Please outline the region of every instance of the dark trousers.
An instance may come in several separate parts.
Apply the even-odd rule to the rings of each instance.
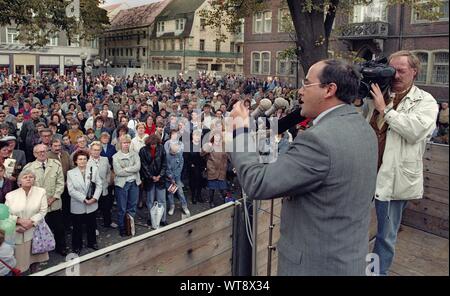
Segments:
[[[189,172],[189,185],[191,192],[192,202],[194,203],[198,201],[201,202],[203,201],[201,197],[201,192],[203,185],[204,182],[201,173],[198,169],[194,168],[192,168]]]
[[[215,190],[213,189],[209,189],[209,202],[210,204],[214,204],[214,196]],[[226,202],[225,201],[226,194],[225,190],[221,190],[223,189],[219,190],[220,194],[222,198],[222,203]]]
[[[96,211],[88,214],[72,214],[73,231],[72,234],[72,249],[82,249],[83,243],[82,245],[83,224],[86,224],[87,242],[88,246],[96,244]]]
[[[71,223],[70,201],[71,199],[70,194],[69,196],[67,188],[66,186],[61,196],[62,202],[62,208],[63,224],[65,229],[68,230],[70,229]]]
[[[112,213],[113,199],[112,188],[110,188],[114,186],[110,186],[109,191],[108,189],[109,194],[105,196],[101,196],[99,200],[99,208],[102,215],[103,220],[103,224],[105,227],[109,227],[111,225],[112,221]]]
[[[63,223],[63,219],[62,210],[55,210],[57,211],[48,212],[45,217],[45,221],[49,226],[54,235],[56,244],[56,248],[55,246],[56,251],[62,251],[66,249],[65,232],[64,226]]]

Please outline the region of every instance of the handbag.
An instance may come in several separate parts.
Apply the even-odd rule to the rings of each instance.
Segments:
[[[151,224],[153,229],[158,229],[165,210],[164,205],[155,201],[151,209],[150,208]]]
[[[91,165],[90,169],[90,173],[89,180],[90,181],[89,185],[88,194],[86,198],[88,200],[92,199],[96,189],[96,184],[92,181],[93,173],[93,168]]]
[[[47,252],[54,250],[56,245],[53,233],[52,232],[47,224],[43,218],[42,221],[36,225],[33,233],[32,244],[32,254],[39,254]]]
[[[125,232],[127,236],[134,236],[135,234],[135,226],[134,219],[130,214],[126,213],[124,218]]]
[[[8,268],[11,272],[13,276],[22,276],[22,273],[20,269],[14,268],[9,265],[4,261],[1,259],[0,258],[0,262]]]

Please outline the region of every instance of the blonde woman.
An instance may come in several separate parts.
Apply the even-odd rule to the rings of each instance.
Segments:
[[[139,173],[141,165],[139,155],[135,152],[130,150],[131,139],[129,135],[124,135],[119,138],[119,150],[113,157],[113,167],[115,174],[114,182],[115,186],[115,192],[118,209],[118,218],[119,232],[121,236],[125,236],[125,226],[124,219],[126,214],[130,214],[133,218],[135,216],[139,193],[138,187],[141,182]]]
[[[46,193],[45,189],[34,186],[36,175],[30,170],[23,170],[18,177],[18,185],[21,187],[5,195],[6,200],[5,204],[9,207],[10,213],[10,218],[16,221],[15,248],[15,255],[17,262],[16,268],[20,269],[23,273],[31,267],[31,271],[35,271],[36,263],[48,261],[49,259],[48,253],[34,254],[31,253],[31,244],[35,227],[43,220],[47,212],[48,205]]]

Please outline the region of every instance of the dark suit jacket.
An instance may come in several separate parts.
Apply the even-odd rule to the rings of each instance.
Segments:
[[[110,144],[107,145],[106,153],[105,150],[102,148],[100,156],[107,157],[111,166],[112,166],[112,159],[113,155],[117,152],[114,146]]]
[[[13,150],[12,157],[12,158],[16,160],[16,165],[20,165],[21,168],[23,168],[26,164],[27,163],[26,160],[25,152],[21,150]]]
[[[278,262],[278,275],[364,275],[366,265],[365,258],[368,253],[368,234],[370,215],[370,205],[375,189],[377,169],[377,139],[372,129],[354,107],[345,105],[329,112],[315,125],[296,137],[285,154],[279,155],[275,162],[268,164],[260,164],[256,153],[236,152],[231,153],[232,161],[243,189],[251,199],[267,199],[288,196],[283,202],[282,207],[280,231],[281,235],[277,247],[279,253]],[[243,141],[247,133],[236,136],[235,142]],[[250,139],[249,144],[255,145]]]

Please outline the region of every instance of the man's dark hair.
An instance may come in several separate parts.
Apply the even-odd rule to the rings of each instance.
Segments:
[[[360,80],[360,76],[357,70],[352,66],[343,61],[337,60],[324,60],[325,66],[322,71],[318,78],[319,78],[320,82],[324,84],[335,83],[337,86],[336,97],[345,103],[350,104],[357,98]]]

